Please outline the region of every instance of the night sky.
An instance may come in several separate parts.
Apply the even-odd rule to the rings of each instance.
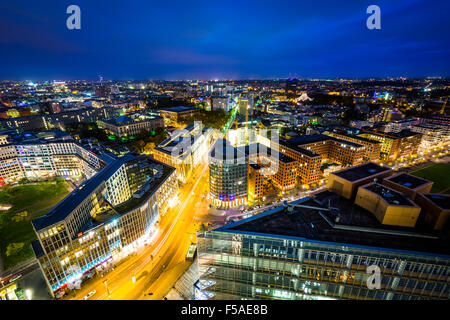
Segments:
[[[100,74],[106,79],[120,80],[135,79],[251,79],[295,76],[300,77],[334,78],[345,77],[450,76],[450,18],[450,0],[405,0],[387,1],[381,0],[359,1],[317,0],[312,1],[292,0],[238,0],[179,1],[153,0],[69,0],[0,0],[0,79],[39,80],[97,79]],[[81,7],[81,30],[67,30],[66,25],[66,9],[71,3]],[[367,30],[366,25],[366,9],[371,3],[381,7],[381,30]]]

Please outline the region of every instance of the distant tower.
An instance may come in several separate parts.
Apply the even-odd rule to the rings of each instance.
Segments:
[[[287,97],[290,98],[290,97],[294,97],[296,96],[298,81],[296,78],[290,78],[286,80],[285,92]]]

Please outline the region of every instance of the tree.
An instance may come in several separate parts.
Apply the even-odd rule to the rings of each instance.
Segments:
[[[6,256],[16,255],[21,251],[24,246],[24,243],[22,242],[18,243],[10,243],[7,248],[6,252]]]
[[[18,184],[23,185],[29,183],[30,181],[28,178],[24,177],[18,181]]]
[[[138,153],[142,153],[144,149],[145,143],[142,139],[138,139],[140,140],[135,140],[132,144],[132,148]]]
[[[144,153],[153,153],[153,149],[157,146],[156,145],[154,142],[150,142],[146,143],[146,144],[144,148]]]

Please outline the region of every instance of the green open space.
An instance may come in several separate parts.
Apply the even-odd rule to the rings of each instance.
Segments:
[[[60,178],[56,178],[44,182],[30,183],[25,185],[9,186],[4,186],[0,191],[0,204],[13,206],[5,211],[0,211],[0,251],[3,267],[8,269],[34,256],[31,244],[31,242],[37,239],[31,223],[31,220],[43,215],[46,213],[69,193],[69,186],[65,180]]]
[[[420,169],[416,171],[410,172],[410,174],[420,177],[424,178],[433,182],[433,186],[430,193],[442,193],[450,188],[450,164],[444,163],[438,163],[427,167]]]

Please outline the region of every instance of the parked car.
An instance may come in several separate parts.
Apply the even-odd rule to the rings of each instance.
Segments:
[[[89,292],[83,299],[83,300],[87,300],[96,293],[96,290],[93,290]]]

